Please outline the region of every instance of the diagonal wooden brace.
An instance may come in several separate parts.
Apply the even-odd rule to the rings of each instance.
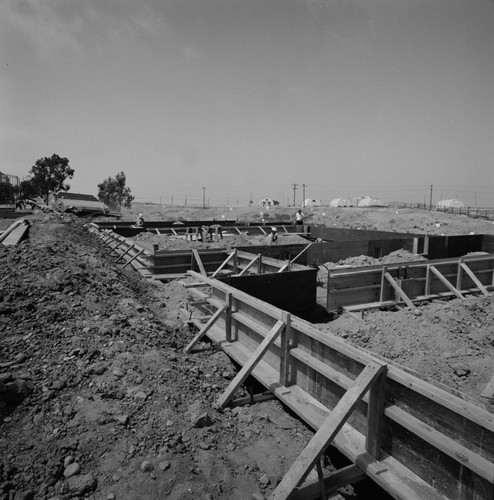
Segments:
[[[188,354],[192,349],[200,340],[210,329],[218,319],[225,311],[229,306],[226,304],[220,308],[216,311],[206,324],[195,336],[192,340],[185,348],[183,352]]]
[[[319,429],[291,467],[269,498],[269,500],[288,500],[293,494],[295,489],[307,476],[318,460],[320,456],[332,442],[354,409],[373,383],[379,376],[386,366],[376,362],[370,362],[363,370],[357,378],[354,383],[340,400],[323,423]]]
[[[235,392],[246,379],[261,360],[264,355],[286,325],[283,321],[278,320],[265,338],[259,345],[249,360],[238,373],[218,400],[216,405],[221,409],[226,407],[229,402],[232,398]]]

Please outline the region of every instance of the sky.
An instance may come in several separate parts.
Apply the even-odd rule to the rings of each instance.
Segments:
[[[123,171],[136,201],[175,204],[242,205],[268,197],[285,204],[301,204],[304,196],[327,203],[338,197],[372,196],[387,201],[420,203],[458,197],[468,206],[494,207],[494,0],[138,0],[0,0],[0,171],[24,178],[38,159],[55,154],[68,158],[75,174],[69,182],[72,192],[97,195],[97,184]]]

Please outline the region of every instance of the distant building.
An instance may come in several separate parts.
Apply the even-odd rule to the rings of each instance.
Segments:
[[[336,198],[330,201],[330,207],[347,207],[351,206],[351,202],[347,199],[343,198]]]
[[[465,207],[463,201],[456,199],[447,199],[445,200],[440,200],[436,205],[436,209],[461,208]]]
[[[310,199],[308,198],[304,200],[304,207],[320,207],[321,205],[321,201],[318,199]]]
[[[108,214],[110,211],[109,207],[104,203],[100,201],[93,195],[83,194],[65,192],[61,192],[54,195],[51,203],[54,208],[62,212],[72,212],[78,214],[102,214],[100,215]]]
[[[374,207],[385,206],[381,200],[377,198],[374,198],[366,196],[367,197],[360,198],[357,205],[355,206],[362,207]]]
[[[259,206],[265,208],[274,207],[272,206],[279,205],[279,202],[275,200],[268,198],[264,198],[259,201]]]

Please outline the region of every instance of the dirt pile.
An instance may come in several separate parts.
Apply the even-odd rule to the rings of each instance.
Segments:
[[[68,498],[169,499],[189,498],[244,499],[270,491],[308,440],[311,434],[301,423],[287,415],[279,403],[273,401],[259,405],[234,408],[221,413],[212,409],[213,404],[235,374],[235,369],[221,351],[200,343],[201,351],[185,357],[181,350],[193,336],[177,314],[186,293],[176,281],[167,287],[143,281],[134,271],[120,270],[109,262],[97,236],[89,233],[76,219],[47,216],[33,219],[29,239],[15,248],[0,247],[0,428],[0,498],[64,499]]]

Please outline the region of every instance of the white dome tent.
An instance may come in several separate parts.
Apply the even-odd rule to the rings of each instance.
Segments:
[[[321,201],[318,199],[312,199],[308,198],[304,200],[304,202],[303,206],[306,207],[320,207],[321,205]]]
[[[351,202],[347,199],[343,198],[336,198],[330,201],[330,207],[347,207],[351,206]]]
[[[262,207],[267,208],[272,207],[276,204],[275,203],[272,199],[268,198],[264,198],[259,201],[259,206]]]
[[[462,208],[465,206],[464,205],[463,201],[456,199],[446,199],[444,200],[440,200],[436,205],[436,209],[443,209],[458,208]]]
[[[366,196],[367,197],[364,197],[358,201],[358,207],[369,207],[384,206],[384,205],[380,199]]]

